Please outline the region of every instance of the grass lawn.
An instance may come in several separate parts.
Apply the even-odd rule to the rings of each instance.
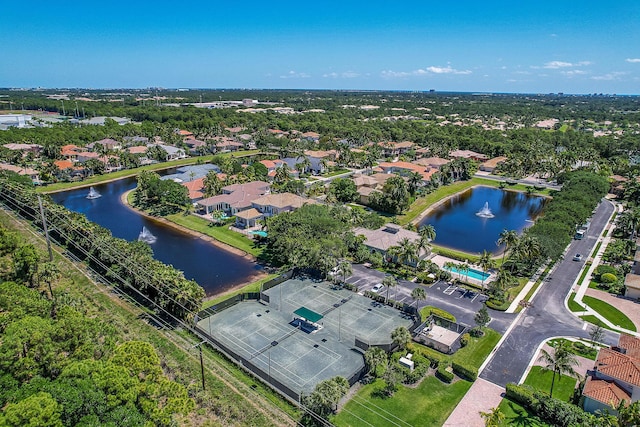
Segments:
[[[409,348],[415,349],[424,354],[433,354],[437,356],[447,363],[458,362],[465,365],[479,368],[500,339],[501,335],[496,331],[489,328],[485,328],[485,333],[483,337],[477,338],[471,337],[468,345],[462,348],[452,355],[446,355],[436,350],[414,342],[410,343]]]
[[[586,262],[588,263],[585,263],[584,267],[577,283],[578,286],[581,285],[586,276],[589,269],[592,263],[590,262]]]
[[[343,174],[349,172],[349,170],[347,169],[340,169],[334,171],[322,174],[321,176],[326,178],[335,176]]]
[[[552,380],[553,372],[549,371],[544,371],[541,366],[533,366],[524,383],[531,386],[536,389],[545,393],[549,393]],[[563,401],[568,402],[572,395],[577,383],[577,379],[566,375],[556,376],[553,391],[553,397]]]
[[[569,298],[568,303],[568,308],[573,312],[583,312],[584,308],[576,302],[574,300],[576,293],[572,292]]]
[[[636,328],[633,322],[623,313],[613,306],[601,300],[585,295],[583,298],[583,302],[585,303],[613,324],[635,332]]]
[[[225,293],[212,299],[204,301],[202,308],[203,310],[209,307],[238,294],[242,293],[255,292],[259,292],[262,284],[278,276],[280,274],[271,274],[262,278],[243,287],[238,289],[231,292]]]
[[[591,323],[595,325],[598,325],[605,329],[611,330],[616,332],[618,332],[611,328],[603,322],[599,320],[596,316],[590,315],[583,315],[585,316],[580,316],[580,318],[587,322]]]
[[[505,416],[505,420],[499,425],[504,426],[527,427],[545,427],[549,425],[536,418],[537,417],[530,413],[523,407],[517,403],[507,399],[503,399],[498,407]]]
[[[254,245],[254,241],[245,235],[231,230],[224,226],[208,226],[212,223],[202,218],[192,215],[185,216],[181,213],[165,216],[170,221],[188,228],[202,233],[224,243],[244,251],[256,257],[261,254],[262,248]]]
[[[553,339],[546,342],[553,347],[557,344],[561,342],[565,342],[569,343],[569,348],[572,353],[577,355],[583,357],[593,360],[596,360],[597,350],[600,347],[592,348],[591,344],[587,344],[583,343],[588,347],[586,349],[582,349],[575,346],[577,342],[569,340],[562,338]]]
[[[400,386],[398,391],[391,398],[379,397],[377,391],[384,387],[384,382],[379,380],[363,386],[332,421],[336,426],[360,426],[364,425],[387,426],[441,426],[468,390],[472,383],[462,380],[457,381],[451,384],[445,384],[432,375],[427,377],[415,388]]]
[[[207,156],[193,157],[167,162],[153,164],[131,169],[122,170],[101,175],[95,175],[82,181],[72,182],[61,182],[38,187],[38,191],[45,193],[65,190],[77,187],[100,183],[111,180],[114,180],[136,175],[142,171],[154,171],[199,163],[208,163],[215,155],[209,155]],[[217,154],[226,157],[232,156],[237,158],[257,154],[262,150],[246,150],[232,153]]]
[[[438,308],[434,306],[426,306],[420,309],[421,320],[424,322],[432,313],[436,315],[444,318],[449,319],[455,322],[457,318],[450,313]]]

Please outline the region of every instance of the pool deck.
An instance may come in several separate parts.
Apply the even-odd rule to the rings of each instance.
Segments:
[[[458,260],[457,260],[439,255],[436,255],[431,258],[431,261],[437,265],[443,270],[446,262],[452,262],[456,264],[462,263]],[[479,280],[467,276],[463,274],[462,277],[464,280],[473,285],[481,287],[483,286],[483,282]],[[489,271],[489,276],[484,282],[484,286],[486,287],[488,283],[494,281],[496,277],[496,273]],[[483,271],[480,267],[476,265],[470,264],[470,267],[479,271]],[[451,272],[453,280],[454,279],[458,278],[458,273]]]

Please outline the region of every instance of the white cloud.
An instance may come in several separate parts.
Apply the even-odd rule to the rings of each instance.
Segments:
[[[626,62],[633,63],[640,63],[640,58],[628,58],[627,57]]]
[[[467,70],[458,70],[454,69],[449,66],[445,67],[441,67],[431,66],[427,68],[427,70],[433,73],[440,74],[460,74],[465,75],[473,73],[471,72],[473,71]]]
[[[419,69],[411,71],[401,71],[385,70],[380,73],[383,78],[402,78],[414,76],[426,76],[436,74],[446,74],[467,75],[473,72],[469,70],[458,70],[454,69],[449,66],[443,67],[434,66],[430,66],[425,69]]]
[[[617,80],[622,76],[628,74],[627,72],[611,72],[606,74],[597,76],[594,76],[590,77],[594,80],[605,81]]]
[[[298,72],[291,70],[293,71],[289,71],[286,75],[282,75],[279,77],[283,79],[296,78],[307,78],[312,77],[308,74],[303,72]]]
[[[582,61],[575,63],[566,62],[562,61],[551,61],[546,63],[545,63],[543,67],[541,68],[551,69],[555,69],[571,67],[577,67],[590,65],[592,63],[589,61]]]
[[[355,72],[349,71],[345,72],[339,73],[334,72],[323,74],[323,77],[328,78],[355,78],[360,76],[360,74]]]
[[[583,70],[567,70],[565,71],[561,71],[561,73],[567,76],[583,75],[588,73],[587,72]]]

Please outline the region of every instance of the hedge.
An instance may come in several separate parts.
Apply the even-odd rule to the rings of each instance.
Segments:
[[[505,396],[509,399],[525,407],[525,408],[533,410],[538,402],[534,394],[534,390],[531,386],[525,385],[520,386],[514,383],[508,383],[506,386],[506,392]]]
[[[535,397],[538,401],[534,410],[535,414],[544,421],[556,426],[565,427],[574,426],[591,425],[592,415],[586,412],[577,406],[567,402],[564,402],[558,399],[552,398],[540,392],[536,392]]]
[[[453,372],[460,377],[466,379],[470,381],[474,381],[477,379],[478,373],[477,368],[463,365],[457,362],[452,363]]]
[[[446,370],[446,366],[442,365],[443,366],[439,366],[436,372],[436,376],[442,381],[447,383],[451,383],[454,377],[454,374]]]

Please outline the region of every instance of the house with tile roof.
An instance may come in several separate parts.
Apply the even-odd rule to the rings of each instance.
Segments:
[[[606,410],[613,414],[615,413],[614,408],[619,406],[624,401],[627,405],[640,399],[640,339],[632,335],[621,334],[618,342],[618,346],[609,348],[602,348],[598,353],[593,371],[587,371],[588,377],[582,392],[582,405],[585,411],[593,413]]]
[[[279,193],[269,194],[256,199],[252,202],[252,206],[261,213],[264,218],[266,218],[285,212],[289,212],[299,208],[306,204],[313,204],[317,203],[316,201],[290,193]]]
[[[32,182],[36,185],[40,185],[41,183],[39,172],[37,170],[27,167],[23,167],[10,164],[6,163],[0,163],[0,170],[4,170],[14,172],[20,175],[27,176],[31,178]]]
[[[416,242],[420,240],[420,234],[406,229],[396,224],[389,223],[376,230],[359,227],[354,228],[353,231],[356,236],[361,235],[365,237],[363,244],[373,252],[380,252],[386,259],[388,250],[392,247],[398,246],[402,240],[406,238],[411,242]],[[419,256],[420,260],[426,257],[431,253],[422,249]],[[413,261],[407,261],[407,265],[415,265],[415,260]]]
[[[92,142],[85,147],[92,151],[98,151],[98,146],[102,146],[104,150],[118,150],[122,148],[122,144],[120,142],[110,138],[106,138],[101,140]]]
[[[507,161],[507,157],[503,156],[499,156],[490,159],[480,164],[479,169],[479,170],[487,172],[492,172],[496,169],[498,165]]]
[[[222,211],[229,216],[235,215],[239,212],[252,208],[252,202],[270,192],[270,184],[262,181],[253,181],[245,184],[233,184],[222,188],[222,194],[200,200],[196,205],[196,209],[201,213],[206,215],[218,210]]]
[[[470,159],[475,161],[482,162],[488,160],[488,156],[480,153],[475,152],[471,150],[454,150],[449,153],[449,157],[453,159],[461,158]]]
[[[422,178],[423,183],[427,183],[431,178],[431,177],[437,170],[432,168],[419,165],[414,163],[398,161],[399,162],[380,162],[378,167],[381,168],[383,173],[389,174],[396,173],[402,176],[406,176],[413,172],[418,173]]]
[[[451,162],[451,160],[445,159],[438,157],[426,157],[428,158],[423,158],[413,161],[412,163],[422,166],[428,167],[439,170],[442,166]]]
[[[382,153],[383,157],[397,157],[411,150],[416,145],[410,141],[404,141],[402,142],[379,142],[378,144],[382,149]]]

